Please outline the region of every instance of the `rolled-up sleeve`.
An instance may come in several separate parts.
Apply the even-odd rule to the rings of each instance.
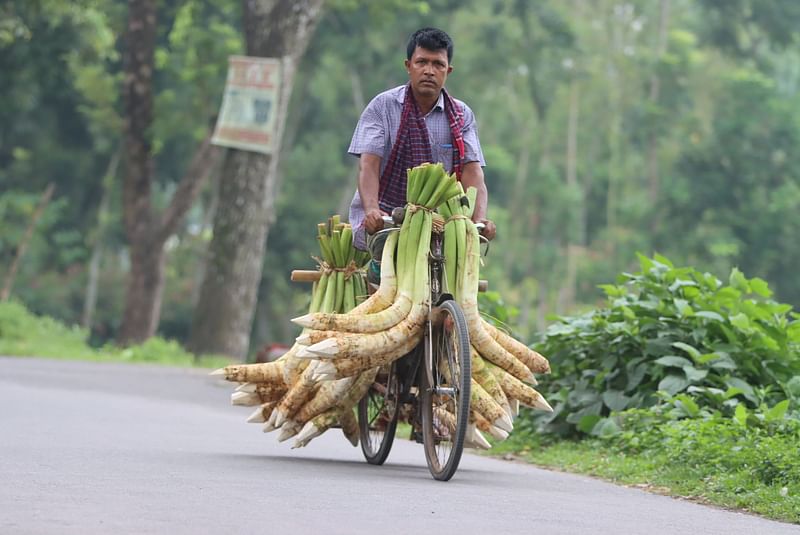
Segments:
[[[380,108],[382,104],[376,97],[367,106],[364,110],[359,120],[347,152],[353,155],[358,156],[365,153],[374,154],[383,158],[386,142],[385,137],[386,131]]]
[[[486,165],[478,137],[477,124],[474,114],[467,104],[463,104],[463,116],[464,124],[462,132],[465,148],[464,163],[475,162],[479,162],[482,167]]]

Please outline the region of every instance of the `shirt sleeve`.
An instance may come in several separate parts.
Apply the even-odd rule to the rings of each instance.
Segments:
[[[478,161],[483,168],[486,165],[478,137],[477,124],[474,114],[467,104],[463,104],[463,114],[464,126],[462,132],[465,148],[464,163],[474,162]]]
[[[374,98],[367,106],[364,110],[358,122],[347,153],[357,156],[365,153],[374,154],[383,158],[386,142],[385,138],[386,134],[383,118],[384,115],[383,108],[378,98]]]

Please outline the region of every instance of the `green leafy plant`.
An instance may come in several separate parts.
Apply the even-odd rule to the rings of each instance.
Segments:
[[[732,417],[736,411],[781,406],[771,415],[782,418],[790,404],[780,405],[784,400],[796,399],[800,384],[800,321],[790,305],[774,302],[767,282],[757,278],[748,279],[735,267],[726,285],[713,275],[687,267],[676,267],[665,257],[658,255],[651,259],[639,254],[641,272],[620,274],[617,284],[601,286],[607,296],[607,305],[580,316],[561,318],[547,330],[537,347],[552,360],[553,376],[546,381],[548,396],[555,409],[551,415],[536,417],[535,424],[544,430],[561,434],[586,433],[609,435],[619,431],[616,422],[606,419],[610,414],[632,408],[653,406],[666,399],[672,399],[681,416],[693,418],[715,411]]]

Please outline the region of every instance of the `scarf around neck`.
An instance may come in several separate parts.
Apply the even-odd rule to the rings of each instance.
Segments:
[[[380,180],[379,187],[379,206],[385,213],[390,213],[393,208],[406,204],[407,170],[426,162],[432,162],[432,150],[426,124],[411,90],[411,85],[407,84],[400,122],[395,141]],[[465,150],[463,138],[463,112],[443,87],[444,109],[448,119],[453,142],[453,169],[449,172],[454,172],[460,181]]]

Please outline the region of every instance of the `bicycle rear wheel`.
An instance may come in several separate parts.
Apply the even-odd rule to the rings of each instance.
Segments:
[[[460,461],[469,418],[470,388],[471,375],[470,346],[467,324],[461,309],[455,301],[449,300],[441,304],[438,309],[428,347],[430,358],[426,358],[426,365],[430,365],[430,374],[424,369],[422,375],[424,381],[421,405],[423,438],[427,464],[433,477],[438,480],[447,481],[454,475]]]
[[[391,449],[396,431],[398,416],[398,400],[400,388],[395,363],[381,368],[372,385],[365,396],[360,401],[358,407],[358,418],[362,453],[369,464],[380,465],[384,463]]]

